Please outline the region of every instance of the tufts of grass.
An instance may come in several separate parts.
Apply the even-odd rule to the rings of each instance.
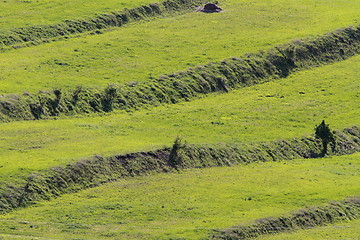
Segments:
[[[357,239],[359,235],[360,229],[360,220],[354,220],[350,222],[341,223],[320,227],[312,228],[304,230],[293,231],[279,234],[267,236],[263,236],[256,238],[259,240],[290,240],[294,239],[309,240],[317,240],[330,239],[328,238],[335,239]]]
[[[159,4],[155,3],[145,5],[130,9],[125,9],[119,12],[114,12],[100,15],[90,19],[74,20],[66,20],[60,23],[49,25],[39,25],[22,28],[16,28],[4,33],[0,34],[0,45],[12,46],[15,48],[21,47],[23,42],[25,45],[38,44],[49,41],[51,39],[58,37],[67,39],[67,35],[72,35],[86,32],[95,31],[89,34],[100,34],[102,29],[113,27],[119,27],[131,22],[148,19],[153,17],[174,14],[177,12],[182,12],[189,9],[193,9],[197,5],[203,3],[199,0],[169,0]]]
[[[277,218],[263,218],[256,220],[255,224],[248,226],[235,226],[218,232],[213,235],[213,239],[250,239],[255,238],[260,235],[268,235],[300,229],[313,228],[319,226],[323,226],[327,224],[334,224],[340,222],[355,220],[360,218],[360,197],[354,197],[344,201],[338,202],[332,202],[326,205],[306,208],[300,210]]]
[[[100,116],[94,116],[54,120],[14,122],[0,124],[1,139],[0,158],[1,174],[0,178],[2,182],[8,181],[11,175],[13,180],[27,177],[30,172],[68,163],[97,154],[108,156],[118,154],[156,149],[169,146],[177,136],[181,136],[190,143],[228,143],[259,142],[298,137],[312,134],[316,125],[324,119],[334,129],[341,129],[359,124],[359,80],[358,82],[360,57],[358,56],[339,63],[296,73],[288,78],[259,85],[236,90],[224,95],[210,95],[206,98],[195,101],[143,110],[131,113],[117,112]]]
[[[153,0],[112,1],[104,0],[93,1],[79,0],[74,1],[68,0],[54,0],[49,2],[45,0],[29,1],[21,1],[10,0],[6,1],[0,1],[0,7],[2,16],[0,20],[1,31],[22,27],[22,28],[37,25],[48,25],[71,19],[72,20],[76,20],[94,17],[100,14],[105,14],[114,11],[119,11],[125,8],[134,8],[141,5],[153,3]]]
[[[216,63],[209,64],[173,74],[164,75],[157,79],[145,83],[121,85],[109,85],[102,91],[95,91],[89,88],[79,87],[72,91],[64,91],[58,88],[54,89],[52,94],[40,94],[33,96],[28,94],[24,97],[13,101],[12,95],[1,100],[0,107],[1,117],[4,122],[10,119],[38,119],[51,116],[58,116],[62,114],[71,114],[93,112],[109,112],[115,109],[133,110],[148,105],[154,105],[177,102],[187,100],[212,92],[227,92],[231,89],[241,86],[248,86],[267,81],[271,78],[284,77],[288,76],[291,72],[305,68],[342,60],[359,53],[358,41],[360,34],[360,28],[346,28],[317,38],[313,40],[294,42],[271,49],[265,54],[250,55],[240,59],[236,58],[229,59]]]
[[[276,217],[301,208],[314,206],[333,201],[340,201],[349,196],[356,196],[360,194],[357,184],[359,177],[357,169],[359,165],[359,153],[352,155],[320,159],[295,160],[288,162],[259,163],[242,166],[186,170],[176,173],[159,174],[126,179],[76,193],[62,196],[52,201],[40,203],[35,206],[19,210],[12,213],[0,216],[0,228],[2,234],[25,236],[60,238],[68,237],[82,239],[90,236],[97,239],[165,239],[174,238],[197,239],[209,237],[213,229],[222,229],[238,224],[252,224],[256,219],[271,216]]]
[[[257,162],[289,160],[300,158],[313,158],[324,157],[320,142],[313,137],[283,140],[266,143],[233,145],[216,144],[198,145],[183,143],[180,138],[176,139],[171,149],[161,149],[154,151],[112,156],[105,158],[98,156],[61,167],[54,168],[32,173],[21,187],[13,188],[9,181],[0,192],[0,212],[6,212],[21,207],[27,206],[42,200],[48,200],[63,194],[95,186],[130,176],[146,175],[155,172],[166,172],[189,168],[201,168],[219,166],[227,166]],[[326,154],[333,155],[344,155],[360,151],[360,128],[353,127],[340,131],[335,131],[333,136],[337,139]]]
[[[1,81],[0,85],[1,93],[16,93],[21,94],[25,91],[34,94],[41,90],[50,91],[54,88],[69,89],[81,85],[89,87],[105,87],[109,84],[113,84],[133,82],[146,82],[163,74],[177,71],[213,61],[217,61],[234,56],[241,56],[250,52],[256,52],[288,42],[294,39],[301,39],[326,33],[345,26],[349,26],[357,24],[359,13],[359,2],[336,0],[330,4],[326,1],[293,0],[289,1],[281,0],[242,2],[231,0],[223,4],[225,11],[219,14],[190,13],[176,17],[159,19],[152,21],[128,25],[123,28],[101,34],[78,37],[27,48],[17,49],[0,54]]]

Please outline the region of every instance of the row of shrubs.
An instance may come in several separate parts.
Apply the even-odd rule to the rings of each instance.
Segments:
[[[264,143],[259,143],[236,145],[215,144],[211,145],[198,145],[188,144],[178,139],[174,142],[173,147],[147,152],[141,152],[124,155],[118,155],[110,157],[103,157],[99,156],[60,167],[44,170],[31,174],[22,186],[12,187],[10,183],[0,186],[0,213],[31,204],[40,200],[47,200],[63,194],[73,192],[123,178],[148,174],[152,172],[163,172],[176,171],[187,168],[198,168],[244,164],[256,162],[277,161],[304,158],[322,157],[322,143],[314,137],[305,137]],[[351,154],[360,150],[360,128],[353,127],[340,131],[335,131],[335,143],[327,153],[335,155]]]
[[[290,214],[287,216],[283,216],[276,218],[268,218],[258,219],[256,224],[248,226],[235,226],[225,230],[219,231],[212,236],[211,239],[234,240],[240,240],[252,239],[261,235],[272,234],[299,229],[305,229],[332,224],[342,221],[347,221],[360,218],[360,197],[355,197],[341,202],[333,202],[329,204],[321,206],[302,209],[300,211]]]
[[[115,109],[130,110],[138,109],[146,105],[154,105],[176,103],[189,100],[213,92],[227,92],[232,89],[256,84],[276,78],[288,76],[292,71],[342,60],[360,53],[360,27],[341,29],[313,39],[304,41],[299,40],[273,48],[267,52],[262,52],[255,54],[249,54],[240,58],[232,58],[217,62],[213,62],[206,65],[171,74],[165,75],[147,82],[118,85],[109,85],[102,90],[83,87],[78,87],[74,89],[56,89],[48,93],[41,92],[35,95],[9,95],[0,97],[0,121],[23,120],[29,120],[46,118],[64,114],[68,115],[98,112],[109,112]]]
[[[65,36],[92,31],[97,31],[111,27],[119,27],[129,22],[176,12],[193,8],[196,6],[205,2],[204,0],[169,0],[159,3],[154,3],[147,5],[141,6],[131,9],[124,9],[123,11],[104,14],[99,15],[91,19],[73,20],[66,20],[60,23],[49,25],[39,25],[12,29],[5,32],[0,32],[0,46],[11,46],[15,44],[22,44],[32,42],[41,42],[52,38]]]

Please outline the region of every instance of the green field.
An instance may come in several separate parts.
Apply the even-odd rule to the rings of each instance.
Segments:
[[[192,101],[169,105],[149,106],[135,110],[57,117],[44,120],[0,123],[0,198],[12,187],[23,186],[30,174],[90,158],[95,155],[109,156],[170,147],[178,136],[192,144],[234,144],[266,142],[313,135],[315,126],[324,119],[333,130],[360,125],[360,54],[339,62],[298,71],[285,78],[272,79],[257,85],[237,89],[225,94],[213,93]],[[346,156],[329,156],[325,158],[288,161],[203,169],[195,169],[123,179],[94,188],[84,190],[0,215],[0,239],[207,239],[215,229],[220,230],[234,226],[252,224],[257,218],[276,217],[310,206],[316,206],[360,195],[359,181],[360,153]],[[79,86],[102,89],[109,84],[120,84],[132,82],[145,82],[164,75],[232,57],[261,52],[288,42],[311,38],[336,30],[360,24],[360,0],[247,0],[243,1],[225,0],[218,3],[225,11],[218,14],[207,14],[191,11],[132,22],[121,27],[103,29],[95,34],[90,32],[51,39],[47,43],[41,42],[19,48],[3,47],[0,53],[0,94],[9,94],[13,99],[22,94],[35,96],[40,92],[49,92],[55,89],[71,90]],[[0,1],[0,28],[4,32],[23,27],[57,24],[65,20],[89,19],[99,15],[151,3],[151,1],[85,1],[81,0],[29,1]],[[358,237],[359,220],[351,222],[258,238],[263,240],[278,239],[337,239]],[[6,107],[6,99],[0,105]]]
[[[360,190],[356,182],[360,181],[358,169],[360,162],[360,153],[348,156],[319,159],[297,160],[285,162],[254,164],[244,166],[213,168],[184,171],[180,173],[159,174],[122,180],[96,188],[69,195],[65,195],[53,201],[40,203],[33,207],[19,210],[12,214],[0,216],[0,229],[3,234],[10,234],[46,237],[60,239],[197,239],[208,237],[213,229],[220,229],[243,223],[252,223],[255,219],[270,216],[277,216],[307,206],[319,205],[334,200],[338,201],[350,196],[360,195]]]
[[[308,240],[312,240],[335,239],[359,239],[360,225],[360,220],[356,220],[346,223],[342,223],[335,225],[321,227],[310,229],[303,230],[291,233],[275,234],[277,235],[259,237],[258,240],[291,240],[295,239]]]
[[[21,175],[27,176],[29,172],[65,163],[96,154],[108,155],[155,149],[165,146],[170,146],[177,136],[181,136],[190,143],[233,143],[266,141],[310,135],[314,132],[314,127],[324,119],[329,123],[333,129],[341,129],[359,124],[358,112],[360,103],[360,83],[357,79],[360,73],[360,55],[348,60],[330,65],[296,73],[285,79],[277,80],[268,83],[241,89],[222,95],[212,94],[205,98],[185,103],[164,106],[138,111],[131,113],[117,112],[101,116],[83,117],[53,120],[12,122],[0,124],[1,141],[0,162],[3,179],[11,175],[15,177]]]
[[[339,0],[327,1],[320,0],[314,1],[277,0],[267,1],[251,1],[241,2],[232,0],[221,3],[226,11],[220,14],[206,14],[194,12],[176,17],[158,19],[148,22],[137,23],[114,29],[103,34],[79,37],[6,52],[0,54],[0,93],[21,93],[25,92],[36,93],[40,90],[50,91],[56,88],[73,88],[80,85],[94,88],[112,83],[137,82],[148,81],[150,77],[155,77],[213,61],[217,61],[234,56],[241,56],[247,53],[256,52],[288,42],[295,39],[321,35],[339,28],[358,24],[360,2]]]
[[[91,18],[99,14],[109,13],[110,12],[123,10],[125,8],[133,8],[142,5],[151,3],[154,1],[146,0],[119,1],[109,0],[100,0],[94,1],[78,0],[74,1],[68,0],[51,0],[53,1],[44,0],[28,1],[24,0],[20,1],[14,0],[0,1],[1,16],[0,21],[1,31],[17,28],[38,25],[47,25],[57,23],[61,21],[68,20]]]

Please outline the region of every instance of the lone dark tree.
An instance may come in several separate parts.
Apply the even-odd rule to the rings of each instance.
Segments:
[[[315,129],[315,134],[317,139],[321,139],[323,147],[323,150],[322,155],[324,156],[327,152],[327,147],[329,143],[331,143],[335,144],[335,138],[328,124],[325,124],[325,121],[323,120],[320,125],[318,125]]]
[[[181,138],[179,137],[177,137],[174,142],[173,146],[170,152],[169,158],[169,162],[172,167],[177,168],[181,163],[179,157],[179,150],[184,147],[184,143],[183,143]]]

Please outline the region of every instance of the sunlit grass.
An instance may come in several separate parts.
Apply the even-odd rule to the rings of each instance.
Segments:
[[[97,154],[108,155],[151,150],[171,145],[177,135],[191,143],[232,143],[270,141],[313,134],[315,126],[325,119],[332,129],[340,129],[359,124],[360,88],[360,55],[346,61],[323,67],[299,72],[286,79],[280,79],[264,84],[237,90],[222,95],[212,94],[196,101],[150,108],[130,113],[116,112],[110,114],[63,118],[55,120],[23,121],[0,124],[0,186],[23,181],[32,172],[68,163]],[[359,194],[359,154],[348,156],[311,160],[258,164],[237,167],[205,169],[126,179],[48,202],[0,216],[0,239],[26,239],[47,237],[53,239],[164,239],[175,238],[196,239],[207,236],[215,228],[224,228],[243,223],[250,223],[257,218],[275,216],[307,206],[320,204]],[[341,27],[359,24],[360,0],[300,0],[242,1],[219,1],[225,12],[217,14],[190,13],[175,17],[141,22],[105,31],[99,35],[81,35],[64,40],[0,53],[0,93],[34,93],[55,88],[72,88],[76,86],[102,87],[110,83],[146,81],[150,78],[222,59],[262,50],[296,39],[323,34]],[[138,6],[141,1],[114,2],[101,0],[94,2],[55,0],[50,2],[9,0],[0,3],[1,14],[0,23],[1,29],[59,22],[63,20],[95,16],[96,14]],[[279,235],[286,239],[314,239],[327,236],[318,229],[291,235]],[[340,233],[327,230],[328,236],[354,236],[354,230]]]
[[[0,53],[0,93],[21,93],[25,92],[36,93],[40,90],[51,90],[55,88],[73,88],[79,85],[94,87],[103,87],[111,83],[137,82],[146,81],[150,78],[207,63],[211,61],[217,61],[234,56],[240,56],[250,52],[257,52],[299,38],[306,38],[310,36],[320,35],[340,28],[358,24],[360,11],[360,0],[350,1],[336,0],[328,1],[318,0],[314,1],[302,0],[241,1],[229,0],[219,4],[226,10],[218,14],[206,14],[195,12],[175,17],[158,19],[145,22],[130,24],[99,35],[86,35],[61,41]]]
[[[125,0],[121,1],[107,0],[90,1],[86,0],[44,0],[28,1],[9,0],[0,2],[1,15],[0,22],[1,31],[16,28],[37,25],[45,25],[57,23],[61,21],[68,20],[81,19],[94,17],[98,14],[106,13],[123,10],[125,8],[133,8],[145,4],[153,3],[153,0],[130,0],[132,1]]]
[[[320,205],[334,200],[339,201],[347,197],[359,195],[360,190],[356,183],[360,180],[358,169],[360,162],[360,154],[321,159],[296,160],[284,162],[253,164],[242,166],[189,170],[178,173],[159,174],[131,179],[125,179],[99,187],[64,196],[52,201],[40,203],[33,207],[18,210],[13,213],[0,216],[0,229],[2,234],[9,234],[37,236],[59,239],[67,238],[88,239],[197,239],[204,238],[211,234],[211,230],[225,228],[240,224],[249,224],[258,218],[281,215],[308,206]]]
[[[223,95],[210,95],[204,99],[173,105],[169,105],[137,111],[132,113],[116,112],[106,115],[53,120],[13,122],[0,124],[1,146],[0,151],[1,181],[6,181],[10,175],[14,178],[21,176],[27,176],[29,172],[54,166],[98,154],[107,155],[154,149],[171,145],[177,136],[181,136],[190,143],[233,143],[266,141],[305,136],[312,134],[315,126],[325,119],[332,129],[341,129],[355,125],[359,126],[360,87],[358,79],[360,68],[360,55],[345,61],[326,66],[297,73],[286,79],[279,79],[268,83],[241,89]]]
[[[360,220],[355,220],[345,223],[341,223],[334,225],[330,225],[322,227],[318,227],[311,229],[301,230],[293,232],[264,236],[257,238],[259,240],[291,240],[295,239],[302,240],[318,240],[331,239],[335,240],[348,239],[359,239],[360,227]]]

